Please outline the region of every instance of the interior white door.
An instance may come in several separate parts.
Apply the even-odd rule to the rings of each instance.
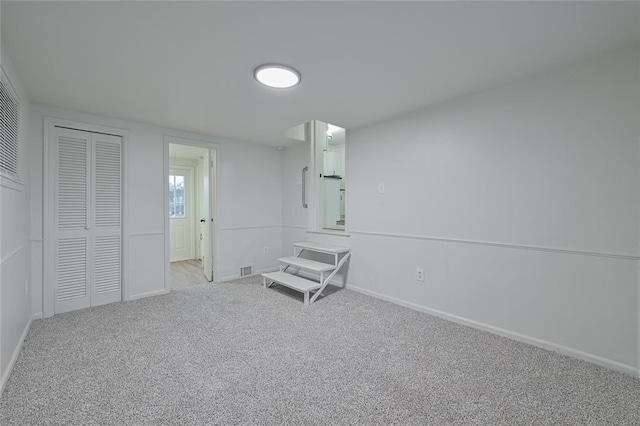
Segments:
[[[54,245],[54,301],[54,313],[60,313],[121,300],[121,279],[122,273],[121,250],[121,201],[122,141],[120,137],[56,127],[53,145],[53,154],[55,159],[54,208],[55,238]]]
[[[121,153],[121,138],[116,136],[101,134],[92,134],[93,145],[92,183],[93,255],[91,306],[95,306],[121,300],[121,267],[122,263],[121,252],[121,178],[122,174]]]
[[[54,142],[52,147],[55,160],[54,219],[55,226],[54,241],[54,301],[54,312],[59,313],[90,307],[90,250],[91,240],[90,199],[91,133],[63,128],[56,128]]]
[[[193,170],[188,168],[182,168],[172,167],[170,170],[169,182],[170,222],[170,262],[194,259],[195,255],[193,236],[195,231],[193,218],[194,214],[193,179]]]
[[[213,181],[214,174],[212,166],[213,158],[213,150],[208,150],[207,154],[205,157],[205,163],[203,169],[202,200],[202,204],[205,210],[203,215],[204,221],[202,229],[202,240],[203,272],[208,281],[213,281],[213,253],[212,246],[213,214],[214,210],[212,205]]]

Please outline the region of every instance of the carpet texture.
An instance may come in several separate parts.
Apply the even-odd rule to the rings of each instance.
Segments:
[[[636,378],[450,322],[346,290],[335,291],[305,309],[300,295],[281,288],[264,290],[256,277],[223,284],[203,284],[156,297],[77,311],[34,322],[0,402],[0,424],[7,425],[67,424],[92,425],[314,424],[527,425],[636,425],[640,424],[640,381]]]

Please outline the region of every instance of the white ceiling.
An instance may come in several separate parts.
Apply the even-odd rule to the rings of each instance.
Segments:
[[[285,146],[284,130],[314,118],[352,130],[426,106],[607,50],[640,42],[640,3],[632,2],[191,2],[2,2],[1,38],[33,102],[233,139]],[[254,67],[269,62],[289,64],[302,73],[302,83],[294,89],[279,90],[265,88],[253,80]]]

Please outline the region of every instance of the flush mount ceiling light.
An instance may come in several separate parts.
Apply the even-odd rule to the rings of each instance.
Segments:
[[[269,87],[276,88],[288,88],[293,87],[299,84],[301,80],[300,72],[288,66],[275,64],[266,64],[258,67],[254,70],[254,78],[259,82]]]

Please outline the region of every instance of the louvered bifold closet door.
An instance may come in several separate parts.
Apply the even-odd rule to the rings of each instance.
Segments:
[[[91,234],[90,211],[90,188],[89,177],[91,162],[91,133],[61,128],[56,128],[53,149],[56,160],[55,171],[56,180],[54,184],[55,188],[54,206],[55,224],[55,286],[54,290],[55,304],[55,313],[65,312],[90,306],[90,258]]]
[[[93,264],[91,305],[94,306],[121,300],[121,270],[122,266],[121,249],[121,191],[122,161],[121,156],[122,146],[120,137],[101,134],[93,134],[93,171],[92,175],[93,195],[92,203],[93,207]]]

